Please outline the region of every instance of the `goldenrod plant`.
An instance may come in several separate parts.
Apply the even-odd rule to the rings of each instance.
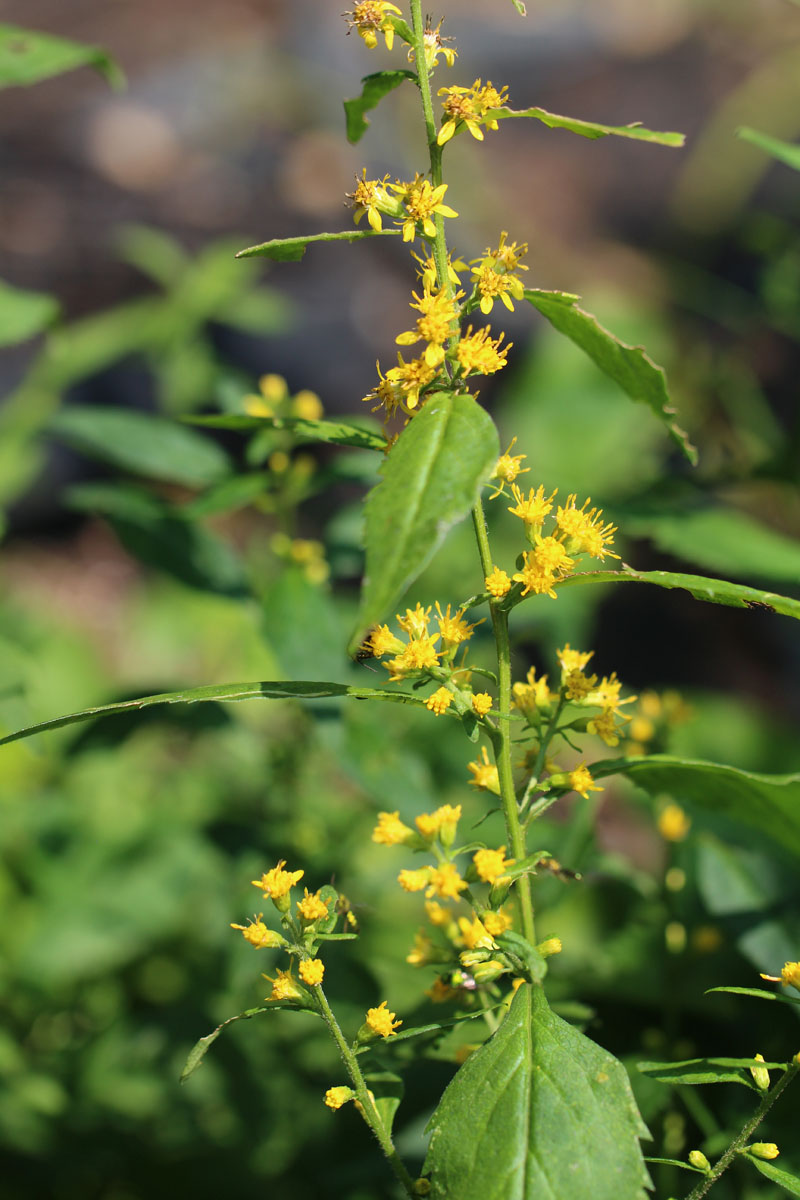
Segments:
[[[284,1009],[322,1021],[340,1054],[340,1070],[318,1097],[333,1122],[352,1103],[385,1155],[397,1194],[454,1200],[636,1200],[651,1190],[651,1170],[662,1165],[693,1175],[690,1200],[704,1196],[737,1160],[789,1194],[800,1195],[797,1171],[776,1165],[783,1147],[756,1139],[761,1123],[800,1070],[793,1045],[781,1060],[746,1051],[728,1057],[640,1063],[640,1075],[671,1087],[739,1083],[755,1093],[753,1110],[731,1141],[714,1138],[674,1159],[643,1154],[650,1133],[638,1110],[625,1065],[585,1032],[587,1018],[550,998],[548,973],[568,937],[547,914],[551,889],[592,887],[542,843],[540,819],[553,808],[591,820],[606,779],[621,774],[654,798],[657,829],[670,852],[691,835],[692,807],[718,809],[798,848],[798,822],[785,827],[786,807],[797,796],[798,776],[767,776],[665,754],[669,730],[688,716],[676,694],[632,693],[616,675],[593,670],[593,649],[564,642],[543,659],[512,669],[511,635],[517,614],[558,604],[567,589],[634,583],[689,592],[696,600],[799,618],[800,600],[723,580],[630,567],[615,549],[618,528],[588,496],[546,487],[537,476],[537,448],[512,438],[506,449],[481,398],[482,382],[507,368],[515,349],[500,326],[505,312],[530,307],[579,348],[634,401],[646,404],[690,463],[696,453],[675,419],[663,372],[641,348],[625,344],[579,306],[577,295],[536,288],[526,232],[500,228],[488,247],[462,245],[458,220],[470,202],[445,180],[445,156],[458,136],[484,142],[507,120],[531,120],[588,139],[621,137],[678,149],[682,135],[561,116],[509,96],[507,86],[487,79],[450,83],[458,68],[457,42],[414,1],[359,0],[344,17],[355,55],[382,47],[397,56],[397,66],[365,76],[360,96],[345,102],[348,137],[355,143],[368,131],[366,113],[400,87],[415,90],[420,103],[420,158],[412,179],[358,175],[349,199],[353,228],[268,241],[241,251],[239,257],[297,262],[316,242],[398,237],[409,250],[410,321],[393,338],[359,411],[381,420],[327,420],[317,397],[268,374],[235,412],[197,420],[207,426],[251,433],[249,464],[266,468],[255,484],[259,508],[276,518],[272,555],[302,570],[309,584],[323,587],[329,573],[321,543],[297,537],[293,513],[313,488],[314,460],[296,451],[300,441],[348,446],[367,456],[382,456],[381,479],[366,499],[364,543],[366,562],[359,610],[348,648],[358,667],[378,672],[373,686],[330,680],[281,680],[213,685],[92,708],[20,730],[3,742],[99,716],[159,705],[248,699],[347,700],[412,707],[432,725],[451,722],[463,737],[463,799],[480,797],[482,816],[468,825],[456,796],[406,819],[388,802],[377,809],[372,839],[393,865],[398,892],[418,896],[420,925],[407,953],[408,968],[425,972],[424,993],[435,1016],[416,1026],[389,995],[364,994],[360,1022],[338,1016],[327,988],[360,924],[340,886],[285,858],[262,864],[252,916],[231,911],[231,927],[256,953],[264,1002],[235,1015],[197,1043],[183,1073],[188,1081],[229,1023]],[[424,1162],[407,1162],[393,1136],[410,1054],[467,1029],[453,1057],[460,1062],[427,1123]],[[470,520],[474,534],[473,594],[420,600],[412,589],[454,524]],[[780,988],[715,988],[797,1009],[800,962],[787,961],[763,977]],[[665,872],[665,896],[681,891],[686,875],[676,861]],[[668,948],[681,951],[687,931],[676,918],[665,929]],[[503,838],[483,839],[483,820],[500,812]],[[491,631],[493,660],[473,651],[479,636]]]

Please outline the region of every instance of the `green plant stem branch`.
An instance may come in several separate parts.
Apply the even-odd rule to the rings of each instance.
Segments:
[[[800,1063],[796,1058],[794,1063],[774,1086],[763,1098],[754,1115],[750,1118],[708,1175],[704,1177],[686,1198],[686,1200],[701,1200],[729,1166],[738,1154],[747,1144],[758,1126],[780,1096],[800,1071]]]
[[[505,823],[511,852],[517,862],[526,857],[525,835],[520,822],[512,771],[510,721],[511,699],[511,668],[507,613],[491,601],[490,608],[498,661],[499,718],[497,728],[491,735],[498,772]],[[479,498],[473,510],[473,522],[483,574],[488,577],[492,570],[492,560],[483,505]],[[535,927],[530,877],[526,874],[517,881],[521,912],[523,933],[531,943],[535,945]]]
[[[396,1177],[409,1197],[415,1198],[414,1181],[399,1157],[390,1136],[386,1130],[373,1100],[370,1095],[356,1056],[348,1044],[320,985],[313,989],[319,1010],[338,1048],[354,1088],[359,1105],[359,1111],[376,1138]]]

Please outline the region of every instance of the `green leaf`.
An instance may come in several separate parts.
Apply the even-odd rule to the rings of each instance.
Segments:
[[[379,1045],[383,1052],[401,1042],[423,1036],[448,1031],[465,1022],[484,1017],[486,1013],[501,1007],[502,1002],[485,1009],[481,1007],[472,1012],[462,1012],[453,1017],[403,1029],[392,1035],[390,1043],[369,1043],[359,1048],[356,1053],[360,1055],[369,1053]]]
[[[362,78],[362,93],[360,97],[344,100],[347,140],[353,144],[357,143],[365,133],[369,125],[364,113],[375,108],[383,97],[396,88],[406,80],[416,81],[417,77],[415,73],[406,69],[380,71]]]
[[[622,570],[589,572],[572,575],[555,586],[560,587],[594,583],[611,583],[634,582],[653,584],[668,589],[682,589],[687,591],[696,599],[738,608],[764,610],[800,619],[800,600],[726,581],[689,574],[661,571],[639,572],[625,566]]]
[[[386,447],[386,438],[375,431],[348,423],[323,420],[311,420],[303,418],[263,417],[233,414],[208,416],[188,416],[183,419],[189,423],[207,427],[238,431],[253,431],[266,429],[289,430],[297,437],[306,440],[384,451]]]
[[[302,259],[309,244],[321,242],[333,242],[338,241],[353,242],[372,237],[391,236],[399,235],[400,229],[384,229],[380,231],[355,229],[334,233],[326,233],[282,239],[275,239],[243,249],[236,254],[238,259],[262,256],[281,262],[296,262]]]
[[[258,681],[198,687],[98,706],[48,720],[16,731],[0,739],[0,746],[37,734],[96,718],[159,705],[183,703],[239,701],[248,699],[301,700],[349,697],[360,700],[377,700],[423,707],[425,701],[407,693],[351,686],[330,682],[302,681]]]
[[[367,1086],[374,1096],[376,1107],[380,1115],[387,1133],[391,1135],[395,1116],[404,1094],[403,1079],[399,1075],[387,1070],[368,1073],[364,1076]]]
[[[412,30],[404,20],[398,15],[387,13],[386,16],[389,21],[400,38],[409,45],[413,45],[414,37]]]
[[[661,550],[709,569],[744,576],[793,582],[800,578],[800,543],[763,524],[748,514],[729,507],[718,506],[694,511],[686,510],[663,514],[625,515],[620,518],[626,535],[649,538]]]
[[[100,48],[81,44],[50,35],[7,24],[0,24],[0,88],[29,85],[85,65],[97,69],[115,89],[124,85],[124,75],[112,58]]]
[[[518,960],[521,969],[530,983],[540,984],[548,970],[546,959],[528,940],[518,933],[511,931],[498,935],[495,939],[498,946]]]
[[[757,131],[748,127],[740,127],[737,131],[737,136],[753,144],[792,168],[800,171],[800,146],[783,141]]]
[[[786,851],[800,857],[800,774],[771,776],[752,773],[729,766],[662,755],[638,759],[603,760],[592,765],[592,776],[599,778],[614,774],[624,774],[636,785],[652,795],[667,794],[755,829],[772,838]]]
[[[787,1063],[763,1063],[753,1059],[725,1058],[692,1059],[680,1062],[644,1062],[636,1064],[638,1069],[644,1075],[660,1082],[672,1084],[696,1085],[720,1083],[738,1083],[759,1091],[750,1072],[750,1067],[786,1070]]]
[[[519,14],[523,17],[527,15],[526,5],[523,2],[523,0],[512,0],[512,3]]]
[[[666,426],[670,435],[690,462],[696,463],[697,455],[686,434],[673,419],[676,410],[671,406],[664,370],[653,362],[642,347],[634,347],[623,342],[601,325],[594,316],[577,307],[578,296],[567,293],[525,288],[525,297],[558,331],[578,345],[607,376],[614,380],[632,400],[646,404]]]
[[[783,1003],[795,1006],[800,1005],[800,999],[777,992],[771,992],[764,989],[727,986],[719,986],[707,990],[706,994],[719,992],[752,997],[769,1001]]]
[[[782,1187],[785,1191],[794,1196],[800,1196],[800,1177],[774,1165],[773,1162],[760,1159],[752,1155],[744,1154],[743,1158],[754,1166],[763,1176]]]
[[[46,294],[19,289],[5,282],[0,279],[0,346],[7,346],[25,341],[41,332],[54,321],[59,312],[59,304],[55,298]]]
[[[658,132],[645,129],[638,122],[619,127],[610,126],[557,115],[536,106],[525,110],[512,110],[505,107],[491,110],[490,116],[497,119],[514,118],[531,118],[536,119],[553,129],[565,129],[589,139],[597,139],[611,135],[645,141],[671,147],[683,147],[686,135],[676,132]]]
[[[215,483],[230,473],[230,464],[227,454],[216,443],[196,432],[162,417],[130,410],[82,406],[71,406],[58,412],[48,427],[61,438],[88,455],[113,464],[121,469],[152,478],[199,488]]]
[[[256,472],[228,477],[180,507],[179,513],[185,519],[195,520],[209,515],[233,511],[246,507],[267,492],[271,477],[269,472]]]
[[[677,1167],[693,1172],[706,1175],[705,1171],[686,1162],[674,1159],[645,1156],[644,1159],[645,1163],[659,1165],[665,1165]]]
[[[575,1200],[579,1196],[597,1200],[644,1200],[649,1181],[637,1139],[649,1136],[638,1112],[624,1068],[617,1060],[551,1011],[541,988],[524,985],[518,989],[506,1018],[491,1039],[469,1057],[449,1085],[429,1124],[432,1135],[424,1170],[431,1178],[433,1200]]]
[[[492,420],[471,396],[442,392],[432,394],[401,434],[382,466],[382,481],[370,493],[366,502],[366,569],[356,634],[351,643],[351,650],[359,644],[364,630],[383,617],[429,562],[452,525],[464,518],[476,502],[481,487],[490,475],[499,454],[498,434]]]

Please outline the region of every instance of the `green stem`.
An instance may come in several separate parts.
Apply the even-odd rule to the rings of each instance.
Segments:
[[[758,1126],[782,1093],[800,1071],[800,1063],[796,1060],[775,1085],[763,1098],[759,1107],[712,1169],[708,1175],[704,1177],[686,1198],[686,1200],[701,1200],[729,1166],[740,1151],[750,1139]]]
[[[338,1048],[354,1088],[359,1105],[359,1111],[376,1138],[396,1177],[409,1197],[416,1198],[417,1194],[414,1189],[414,1181],[399,1157],[391,1139],[376,1108],[374,1101],[370,1095],[356,1056],[346,1041],[339,1025],[321,986],[313,988],[319,1010]]]
[[[492,600],[490,609],[497,653],[499,694],[498,702],[499,716],[497,729],[491,734],[498,774],[507,834],[512,855],[518,862],[526,856],[525,836],[520,820],[513,780],[511,757],[510,718],[511,714],[511,669],[507,614]],[[492,570],[492,561],[483,506],[480,497],[473,510],[473,522],[483,574],[488,577]],[[530,877],[526,874],[517,881],[523,932],[531,944],[535,944],[535,926]]]

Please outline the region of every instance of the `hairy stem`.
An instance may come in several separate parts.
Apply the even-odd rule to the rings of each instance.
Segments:
[[[376,1138],[396,1177],[409,1197],[415,1198],[414,1181],[399,1157],[390,1136],[370,1095],[356,1056],[348,1044],[345,1038],[321,986],[316,986],[314,992],[319,1010],[338,1048],[354,1089],[358,1103],[359,1111]]]

